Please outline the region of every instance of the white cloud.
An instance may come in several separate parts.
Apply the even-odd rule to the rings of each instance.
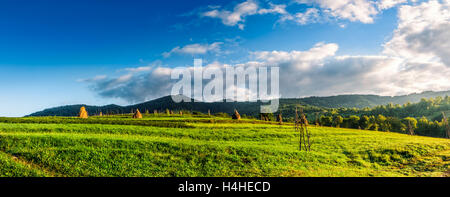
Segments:
[[[286,8],[292,4],[275,4],[268,2],[269,8],[263,8],[254,0],[248,0],[235,6],[232,11],[222,9],[218,6],[210,7],[211,10],[206,12],[201,13],[201,16],[221,19],[223,24],[230,26],[237,26],[241,29],[244,29],[245,25],[245,18],[252,15],[275,14],[279,14],[280,16],[278,22],[293,21],[301,25],[319,22],[331,18],[335,18],[339,20],[347,20],[353,22],[359,22],[368,24],[373,23],[376,16],[384,10],[389,9],[408,2],[408,0],[326,0],[294,0],[295,3],[310,6],[305,11],[289,13]],[[415,2],[417,0],[411,0],[411,2]]]
[[[299,24],[304,25],[308,23],[315,23],[316,21],[319,17],[319,10],[315,8],[310,8],[305,11],[307,12],[301,13],[297,13],[293,19],[294,20]]]
[[[268,14],[275,13],[284,15],[289,13],[286,10],[286,5],[280,4],[281,5],[272,4],[274,3],[269,3],[270,7],[271,8],[267,9],[263,8],[258,11],[258,14]]]
[[[395,31],[392,39],[386,43],[384,53],[390,55],[398,56],[417,62],[441,62],[450,67],[450,1],[444,1],[441,3],[437,1],[428,1],[415,6],[406,5],[399,7],[399,23],[398,27]]]
[[[125,68],[126,71],[133,72],[140,72],[149,71],[154,67],[150,66],[142,66],[144,67],[130,68]]]
[[[269,2],[270,8],[262,8],[253,0],[248,0],[239,4],[234,7],[233,11],[223,10],[218,9],[220,8],[215,8],[212,10],[202,13],[201,16],[206,17],[217,18],[221,19],[223,24],[229,26],[238,26],[239,29],[244,29],[245,25],[244,26],[245,18],[248,16],[259,14],[261,15],[268,14],[279,14],[284,15],[289,13],[285,10],[286,6],[282,4],[278,5],[270,3]]]
[[[296,0],[296,2],[302,4],[317,5],[322,9],[322,13],[330,15],[339,19],[344,19],[349,20],[353,22],[358,21],[364,23],[373,23],[374,17],[379,13],[374,2],[369,0]]]
[[[180,54],[187,54],[192,55],[205,54],[211,51],[215,51],[216,52],[220,51],[220,46],[224,43],[220,42],[215,42],[211,44],[193,44],[187,45],[182,47],[178,46],[174,48],[170,51],[168,52],[164,52],[162,55],[167,58],[168,57],[175,53]]]
[[[316,65],[316,66],[320,65],[325,58],[335,55],[335,54],[338,49],[338,45],[333,43],[327,44],[322,43],[318,43],[312,48],[306,51],[293,51],[289,52],[283,51],[264,51],[254,52],[253,55],[256,60],[261,61],[266,65],[283,65],[287,64],[293,67],[299,71],[304,70],[311,69],[311,66]]]
[[[107,76],[105,75],[99,75],[92,78],[86,79],[78,79],[77,82],[93,82],[102,80],[107,78]]]
[[[134,75],[130,74],[127,74],[119,77],[115,80],[113,81],[116,83],[121,83],[129,81],[132,77]]]
[[[88,81],[92,90],[101,96],[107,98],[117,98],[122,99],[130,103],[140,102],[168,95],[171,88],[173,84],[170,79],[171,68],[163,67],[159,67],[149,72],[139,72],[141,73],[132,72],[128,74],[113,78],[105,78],[101,80],[93,81]]]
[[[162,61],[158,60],[157,60],[150,63],[147,66],[135,67],[122,69],[125,71],[132,72],[130,73],[147,72],[153,70],[154,68],[162,65]],[[142,63],[144,63],[144,61],[142,59],[138,60]]]
[[[280,93],[282,97],[325,96],[341,94],[364,94],[395,95],[432,90],[438,91],[450,89],[450,68],[439,62],[413,62],[403,58],[384,55],[372,56],[365,55],[357,56],[348,56],[336,55],[339,45],[332,43],[318,43],[309,50],[301,51],[261,51],[252,53],[250,61],[235,65],[245,67],[280,66]],[[173,69],[168,67],[159,67],[149,72],[141,73],[132,73],[116,78],[90,81],[92,89],[102,96],[110,98],[121,98],[130,102],[140,102],[159,97],[169,95],[172,87],[176,81],[170,79],[170,74]],[[205,67],[224,70],[231,65],[214,62]]]
[[[224,10],[220,10],[216,9],[203,13],[203,16],[215,18],[219,18],[222,20],[223,24],[230,26],[234,26],[238,24],[239,23],[244,21],[246,16],[251,15],[257,14],[258,9],[258,5],[253,0],[249,0],[244,2],[237,5],[236,6],[233,10],[233,11]]]
[[[382,0],[377,2],[377,6],[380,10],[389,9],[398,5],[399,4],[405,3],[409,0]]]
[[[337,45],[333,44],[322,44],[306,51],[297,51],[285,52],[281,51],[263,52],[258,52],[255,57],[259,61],[256,65],[275,65],[280,66],[280,92],[283,97],[316,96],[325,96],[341,94],[370,94],[395,95],[432,90],[446,90],[450,89],[450,69],[441,64],[437,63],[410,62],[402,58],[381,55],[377,56],[336,56]]]

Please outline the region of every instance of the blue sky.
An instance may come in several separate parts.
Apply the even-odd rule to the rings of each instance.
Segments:
[[[169,68],[192,65],[193,58],[203,58],[206,63],[235,64],[255,60],[255,52],[270,52],[277,51],[289,53],[295,51],[306,52],[321,44],[335,44],[339,48],[329,56],[340,61],[345,57],[352,56],[351,62],[359,62],[363,64],[368,61],[357,59],[363,57],[374,61],[372,56],[397,57],[409,60],[408,54],[386,55],[386,44],[395,42],[395,30],[400,28],[398,24],[406,20],[400,20],[397,12],[405,6],[409,5],[416,9],[428,2],[413,2],[399,1],[392,5],[385,7],[375,1],[366,0],[371,4],[359,4],[353,0],[344,0],[349,4],[365,7],[372,6],[373,10],[367,9],[368,14],[353,12],[345,13],[344,5],[333,5],[331,1],[294,1],[245,0],[147,1],[92,0],[62,1],[2,0],[0,4],[0,72],[0,116],[22,116],[45,108],[69,104],[80,104],[101,105],[113,103],[124,105],[141,101],[137,99],[130,99],[101,89],[102,84],[116,80],[122,76],[129,74],[127,68],[152,67],[148,72],[130,73],[131,78],[146,76],[159,68]],[[301,93],[285,96],[296,97],[313,95],[331,95],[341,93],[374,93],[397,94],[428,89],[438,90],[447,88],[435,84],[417,89],[407,86],[397,85],[397,92],[387,92],[377,87],[368,88],[368,92],[362,87],[351,92],[343,86],[333,88],[342,91],[329,91],[325,88],[318,92]],[[258,6],[252,10],[245,10],[234,21],[229,14],[236,14],[238,7],[250,6],[254,5]],[[448,9],[448,2],[439,2],[443,9]],[[317,11],[317,15],[306,15],[309,9]],[[158,96],[158,93],[144,96],[150,99]],[[184,50],[190,47],[195,48],[195,52]],[[282,10],[274,10],[278,4]],[[446,65],[446,61],[441,58],[442,64]],[[292,58],[299,65],[298,58]],[[435,56],[444,56],[436,52]],[[268,59],[256,59],[262,62]],[[349,84],[348,80],[340,84]],[[444,22],[448,22],[448,18],[444,18]],[[203,46],[205,51],[200,50]]]

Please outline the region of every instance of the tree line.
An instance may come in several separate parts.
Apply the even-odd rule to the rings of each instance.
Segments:
[[[332,108],[328,109],[322,108],[306,107],[305,109],[309,122],[317,125],[344,128],[348,128],[368,130],[405,133],[425,136],[438,137],[449,137],[448,128],[449,121],[443,116],[450,113],[450,96],[442,97],[439,96],[435,98],[422,98],[420,102],[416,103],[406,103],[402,105],[389,103],[391,104],[377,106],[372,108]],[[283,106],[281,109],[285,111],[286,121],[294,122],[293,118],[290,114],[289,108],[296,108],[292,106]]]

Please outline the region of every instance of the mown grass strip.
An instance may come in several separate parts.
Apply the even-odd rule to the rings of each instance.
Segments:
[[[5,123],[24,123],[47,124],[98,124],[121,125],[128,125],[151,126],[158,127],[181,128],[192,128],[194,127],[182,122],[160,121],[155,120],[131,119],[107,118],[109,119],[103,118],[94,118],[82,119],[78,118],[44,117],[22,118],[14,118],[0,117],[0,122]]]
[[[0,177],[35,177],[48,176],[52,176],[52,173],[45,171],[41,168],[36,165],[32,164],[21,159],[15,156],[10,155],[4,152],[0,151]]]

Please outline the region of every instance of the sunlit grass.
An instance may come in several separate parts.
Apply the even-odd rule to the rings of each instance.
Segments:
[[[143,120],[135,120],[125,116],[116,116],[90,117],[87,125],[74,118],[53,117],[12,119],[0,120],[0,142],[0,176],[147,176],[151,177],[166,176],[324,176],[444,176],[449,170],[450,140],[446,139],[404,135],[403,134],[310,126],[313,141],[312,152],[298,151],[298,135],[290,124],[280,125],[276,123],[265,124],[261,121],[251,120],[234,121],[225,118],[185,116],[144,116]],[[160,125],[169,122],[187,125],[182,127],[166,125]],[[125,125],[110,125],[115,121],[120,122]],[[148,125],[145,121],[153,123]]]

